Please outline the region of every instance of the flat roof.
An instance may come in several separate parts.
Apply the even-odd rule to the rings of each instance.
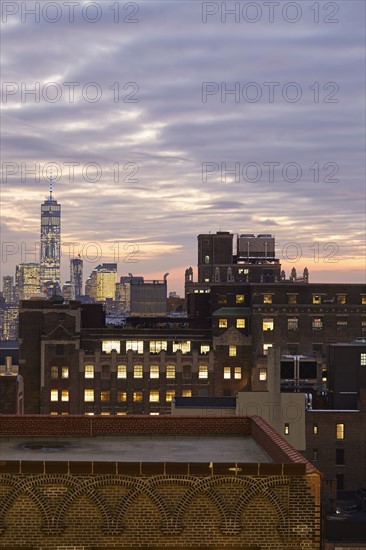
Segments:
[[[173,436],[158,435],[154,436],[115,436],[75,437],[0,437],[0,461],[57,461],[150,462],[210,462],[269,463],[273,462],[263,449],[252,437],[247,435],[239,436],[232,435],[228,436],[207,435],[203,436]]]

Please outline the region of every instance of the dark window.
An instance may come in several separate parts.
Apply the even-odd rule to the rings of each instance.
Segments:
[[[59,313],[58,315],[58,319],[60,320],[64,320],[65,318],[65,313]]]
[[[337,474],[336,477],[337,487],[337,491],[344,491],[344,474]]]
[[[191,378],[191,366],[189,365],[183,365],[183,378]]]
[[[318,450],[319,449],[315,448],[313,450],[313,461],[317,461],[318,459]]]
[[[218,295],[218,304],[223,305],[227,304],[227,296],[225,295]]]
[[[110,369],[109,365],[102,365],[101,370],[101,378],[104,379],[108,379],[110,375]]]
[[[56,347],[56,355],[59,356],[63,356],[64,354],[64,345],[62,344],[57,344]]]
[[[293,379],[294,377],[294,364],[293,360],[291,361],[281,361],[281,379]]]
[[[300,378],[303,379],[316,379],[317,377],[317,363],[316,361],[312,362],[305,362],[300,361],[299,372]]]
[[[338,448],[337,450],[336,448],[336,465],[343,465],[345,464],[344,459],[344,449],[342,449]]]

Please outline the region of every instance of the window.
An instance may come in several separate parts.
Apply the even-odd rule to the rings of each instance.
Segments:
[[[337,491],[343,491],[344,489],[344,474],[336,474]]]
[[[231,367],[224,367],[224,379],[231,379]]]
[[[236,345],[229,345],[229,356],[234,357],[237,355],[237,349]]]
[[[284,428],[284,433],[285,435],[289,435],[289,423],[285,423]]]
[[[263,331],[273,331],[274,329],[274,323],[273,319],[267,318],[268,319],[263,319]]]
[[[361,303],[362,305],[366,305],[366,294],[361,294]]]
[[[163,350],[166,351],[167,351],[167,341],[150,341],[149,345],[149,349],[150,353],[158,353]]]
[[[62,344],[57,344],[56,347],[56,355],[59,356],[63,356],[64,354],[64,345]]]
[[[198,378],[201,379],[207,379],[208,377],[208,366],[204,365],[200,365],[199,367],[198,374]]]
[[[57,379],[58,377],[58,367],[56,366],[51,366],[50,370],[50,374],[52,379]]]
[[[66,402],[70,401],[69,400],[69,390],[67,389],[62,389],[61,394],[61,401]]]
[[[158,379],[159,377],[159,365],[151,365],[150,368],[150,378],[153,379]]]
[[[118,364],[120,365],[117,365],[117,378],[127,379],[127,369],[126,365],[122,364]]]
[[[316,294],[313,294],[312,303],[315,304],[321,304],[321,296]]]
[[[126,351],[132,350],[132,351],[142,355],[143,352],[143,341],[126,341]]]
[[[262,381],[266,381],[267,379],[267,368],[260,368],[259,371],[259,380]]]
[[[312,321],[312,330],[315,331],[321,331],[323,328],[323,322],[322,318],[313,318]]]
[[[172,350],[173,352],[174,353],[180,350],[183,353],[181,354],[185,354],[190,353],[191,349],[191,342],[189,341],[182,341],[180,342],[173,342]]]
[[[219,325],[218,323],[219,328],[227,328],[228,324],[227,319],[225,318],[219,318]]]
[[[69,377],[69,367],[62,367],[61,370],[61,377],[64,379],[68,379]]]
[[[361,320],[361,330],[362,332],[366,332],[366,320]]]
[[[190,389],[183,389],[182,392],[182,397],[191,397],[192,395],[192,390]]]
[[[336,451],[336,465],[343,465],[345,464],[344,457],[344,449],[337,448]]]
[[[143,400],[143,395],[142,391],[137,391],[133,392],[133,401],[136,402],[142,402]]]
[[[263,344],[263,355],[266,356],[268,355],[268,350],[273,347],[273,344]]]
[[[288,318],[287,321],[287,329],[290,331],[297,331],[298,329],[298,319],[297,317],[295,318]]]
[[[263,297],[263,303],[266,304],[272,304],[272,294],[264,294]]]
[[[103,391],[105,390],[101,391],[101,401],[104,402],[108,401],[109,403],[110,399],[110,391]]]
[[[237,318],[236,321],[236,328],[245,328],[246,324],[246,320],[243,318]]]
[[[318,459],[318,450],[319,449],[315,448],[313,450],[313,461],[317,461]]]
[[[343,440],[345,435],[344,430],[344,424],[342,423],[338,423],[340,424],[336,424],[336,439],[339,440]]]
[[[245,302],[245,296],[241,294],[236,294],[236,304],[241,304]]]
[[[117,401],[121,402],[125,402],[127,399],[127,393],[123,391],[118,391],[117,394]]]
[[[360,365],[362,366],[366,366],[366,353],[361,353],[360,356]]]
[[[171,402],[172,400],[175,396],[175,390],[167,390],[166,393],[166,402]]]
[[[133,370],[133,374],[134,378],[143,378],[143,366],[141,365],[134,365]]]
[[[318,426],[319,425],[315,424],[313,426],[313,433],[314,435],[318,435]]]
[[[183,378],[191,378],[191,366],[189,365],[183,365]]]
[[[58,390],[56,389],[51,389],[50,396],[50,400],[53,401],[58,401]]]
[[[210,263],[210,259],[209,255],[205,255],[205,264],[209,264]]]
[[[159,391],[157,390],[152,390],[150,391],[149,400],[151,402],[159,402]]]
[[[218,295],[218,304],[221,305],[226,305],[227,303],[227,296],[225,295]]]
[[[347,320],[339,320],[338,318],[337,323],[337,331],[342,331],[347,330]]]
[[[346,294],[338,294],[337,297],[337,301],[339,305],[343,305],[346,304]]]
[[[85,389],[84,392],[84,401],[87,402],[94,402],[94,389]]]
[[[288,294],[288,304],[297,304],[297,295],[295,294]]]
[[[106,411],[101,411],[101,415],[106,416],[106,415],[110,415],[110,412]]]
[[[167,365],[166,368],[166,378],[169,379],[174,379],[175,377],[175,366],[173,365]]]
[[[94,378],[94,365],[88,364],[90,365],[85,365],[84,370],[85,374],[85,378]]]
[[[324,367],[322,370],[322,382],[326,382],[327,380],[327,371]]]
[[[242,371],[241,367],[235,367],[234,370],[234,379],[241,379],[242,377]]]
[[[205,354],[209,353],[210,349],[210,345],[201,345],[200,348],[200,354]]]
[[[101,378],[104,379],[108,379],[110,376],[110,366],[108,365],[102,365],[101,368]]]
[[[109,354],[113,351],[111,350],[116,350],[118,354],[119,352],[120,354],[120,341],[106,340],[104,341],[102,341],[102,352]]]

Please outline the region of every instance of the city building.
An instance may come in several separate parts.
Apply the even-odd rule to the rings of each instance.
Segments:
[[[41,206],[41,227],[40,240],[41,244],[40,255],[40,282],[42,291],[47,293],[47,295],[51,296],[60,292],[61,286],[60,270],[61,250],[61,205],[52,197],[52,175],[50,181],[50,192],[48,197]]]
[[[99,265],[92,271],[90,279],[90,297],[96,302],[101,302],[110,299],[115,300],[116,294],[117,263],[104,263]]]
[[[321,532],[320,497],[320,472],[259,417],[198,418],[156,417],[39,417],[36,422],[32,417],[6,416],[0,428],[0,434],[3,438],[0,477],[3,498],[0,519],[0,547],[8,549],[33,546],[47,550],[58,548],[157,548],[228,549],[241,548],[271,550],[298,548],[319,550]]]
[[[11,304],[15,302],[15,295],[14,278],[11,276],[3,276],[3,285],[2,294],[6,304]]]
[[[18,334],[19,309],[17,305],[6,305],[3,310],[2,321],[2,332],[0,336],[2,340],[14,340],[17,338]]]
[[[80,258],[72,258],[70,261],[70,273],[71,295],[71,299],[78,299],[83,293],[83,260]]]
[[[19,296],[19,300],[26,300],[41,293],[40,267],[40,263],[22,263],[16,266],[16,284]]]

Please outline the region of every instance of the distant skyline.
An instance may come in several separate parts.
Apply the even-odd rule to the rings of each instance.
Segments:
[[[222,230],[241,233],[272,233],[276,238],[276,251],[288,276],[293,266],[300,272],[308,266],[311,282],[365,282],[365,78],[364,57],[365,35],[365,2],[273,2],[271,14],[268,2],[242,2],[236,15],[224,14],[221,2],[135,2],[80,2],[72,14],[64,1],[50,3],[59,6],[32,16],[23,10],[21,2],[10,2],[19,8],[18,12],[2,11],[2,92],[1,275],[14,275],[16,263],[35,261],[33,244],[40,241],[40,206],[47,194],[50,169],[53,165],[54,196],[61,205],[62,283],[69,279],[69,259],[82,253],[85,280],[97,263],[118,261],[118,275],[142,275],[146,278],[160,278],[169,271],[168,288],[183,293],[185,268],[197,265],[197,234]],[[299,261],[285,261],[284,256],[299,257]],[[228,2],[227,10],[237,4]]]

